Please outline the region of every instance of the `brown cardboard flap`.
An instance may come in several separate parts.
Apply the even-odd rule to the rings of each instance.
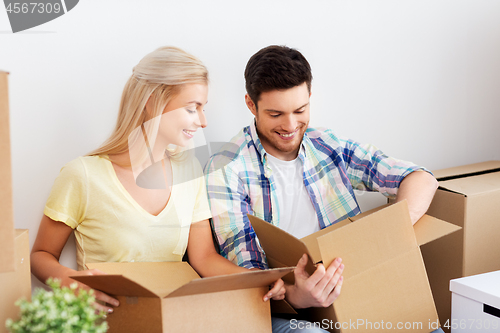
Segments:
[[[471,196],[489,192],[497,191],[500,187],[500,172],[494,172],[480,175],[443,181],[439,183],[440,187],[454,192],[463,194],[469,196]]]
[[[309,259],[305,270],[311,275],[315,270],[314,264],[311,260],[311,255],[307,247],[303,242],[292,235],[277,227],[252,215],[247,215],[266,255],[266,257],[271,258],[275,261],[290,266],[295,266],[304,253],[308,254]]]
[[[370,268],[351,278],[345,278],[340,295],[333,305],[339,322],[356,322],[362,319],[366,323],[391,323],[393,329],[382,329],[379,331],[388,332],[394,331],[403,332],[422,332],[427,333],[431,331],[428,326],[428,322],[435,322],[438,318],[426,274],[418,248],[416,247],[409,251]],[[346,329],[341,332],[379,332],[374,327],[364,326],[350,327],[346,325]],[[414,325],[409,329],[396,330],[398,322],[407,323],[421,323],[420,327]],[[349,268],[347,262],[345,268]]]
[[[92,288],[103,292],[110,295],[140,297],[159,297],[159,296],[137,283],[121,275],[89,275],[85,276],[69,276],[73,279],[83,283]]]
[[[194,280],[186,284],[169,294],[166,298],[174,297],[210,293],[233,290],[253,288],[267,286],[271,284],[294,269],[294,267],[284,267],[286,268],[281,268],[265,270],[253,271],[228,275],[218,276]]]
[[[326,235],[319,237],[318,241],[324,264],[327,268],[336,257],[341,257],[345,266],[343,276],[347,279],[386,261],[418,247],[413,230],[406,200],[390,206]]]
[[[336,223],[321,230],[300,239],[306,246],[312,258],[314,263],[318,263],[318,262],[322,261],[321,255],[318,243],[317,238],[322,236],[332,231],[342,227],[352,222],[350,221],[352,220],[346,219]]]
[[[428,215],[425,215],[413,226],[418,245],[421,246],[442,237],[462,229],[462,228],[453,224],[435,218]]]
[[[467,176],[467,175],[496,169],[500,169],[500,161],[489,161],[485,162],[455,167],[433,171],[434,175],[439,182],[441,179],[446,178],[460,176]]]
[[[199,279],[199,276],[189,264],[185,262],[134,262],[130,263],[88,263],[87,266],[90,269],[98,269],[109,274],[113,274],[122,275],[160,296],[164,297],[185,284],[194,279]]]
[[[264,302],[263,298],[267,291],[267,287],[254,288],[206,294],[202,294],[162,299],[163,330],[159,333],[234,333],[272,333],[272,326],[269,302]],[[141,330],[118,332],[123,333],[131,332],[154,333],[145,327]]]
[[[365,212],[359,214],[355,216],[350,218],[351,222],[352,220],[353,222],[365,217],[372,214],[389,206],[395,202],[392,202],[372,209]]]
[[[285,300],[272,300],[271,298],[270,302],[271,308],[271,313],[280,314],[297,314],[297,313],[293,307]]]

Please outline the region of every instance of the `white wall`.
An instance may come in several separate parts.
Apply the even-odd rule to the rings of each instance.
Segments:
[[[388,154],[415,162],[434,169],[500,158],[500,23],[500,1],[466,0],[306,1],[201,1],[114,1],[82,0],[72,11],[53,21],[23,33],[11,34],[5,10],[0,10],[0,68],[10,72],[11,139],[12,143],[15,222],[17,228],[29,228],[31,244],[34,240],[47,196],[60,168],[68,161],[93,149],[106,139],[114,125],[121,90],[133,67],[143,55],[162,45],[178,46],[200,57],[211,70],[211,88],[207,110],[209,125],[204,134],[209,141],[226,141],[252,119],[244,104],[243,70],[248,58],[259,49],[270,44],[285,44],[299,49],[309,60],[313,70],[312,125],[326,126],[362,142],[374,143]],[[74,243],[69,243],[61,261],[75,268]],[[369,195],[361,198],[365,207],[383,202],[382,198]]]

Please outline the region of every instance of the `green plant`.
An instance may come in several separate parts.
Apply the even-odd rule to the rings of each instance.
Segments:
[[[19,321],[8,319],[5,326],[13,333],[53,332],[102,333],[107,332],[108,326],[104,320],[105,316],[104,312],[97,313],[92,305],[95,301],[93,294],[93,290],[88,291],[81,289],[76,293],[77,283],[72,284],[70,287],[61,287],[59,280],[49,279],[46,283],[52,288],[51,292],[44,289],[38,289],[34,294],[31,302],[24,299],[19,299],[15,304],[20,307],[21,312]]]

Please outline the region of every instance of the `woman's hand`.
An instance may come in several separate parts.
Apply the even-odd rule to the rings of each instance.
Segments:
[[[100,291],[94,290],[94,295],[97,301],[93,303],[96,310],[103,311],[107,313],[113,313],[113,308],[103,304],[108,304],[115,307],[119,306],[119,301],[116,299]],[[100,275],[105,275],[106,273],[101,271],[97,269],[90,269],[92,270],[76,271],[70,276],[77,276]],[[76,282],[79,289],[90,290],[92,289],[86,285],[82,283],[68,277],[63,280],[62,285],[69,285]]]
[[[282,300],[285,298],[285,294],[286,290],[285,289],[285,285],[282,279],[281,278],[274,282],[271,286],[271,288],[269,292],[265,295],[263,299],[264,301],[268,301],[269,299],[278,300]]]

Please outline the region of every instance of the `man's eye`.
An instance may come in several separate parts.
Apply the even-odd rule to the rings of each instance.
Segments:
[[[280,114],[271,114],[270,116],[274,118],[278,117]]]
[[[299,110],[294,113],[298,113],[299,114],[304,112],[306,110]]]

